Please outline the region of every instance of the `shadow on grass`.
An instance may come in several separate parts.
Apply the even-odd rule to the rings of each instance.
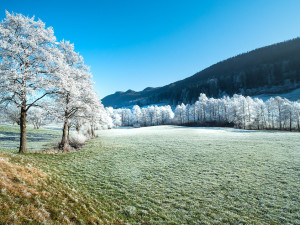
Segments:
[[[30,142],[37,142],[46,141],[53,138],[57,137],[57,135],[49,134],[43,134],[31,133],[27,133],[27,140]],[[0,137],[0,141],[19,141],[20,138],[18,133],[12,132],[0,132],[0,133],[2,136]]]
[[[9,148],[17,148],[19,145],[20,138],[19,133],[13,132],[7,132],[4,131],[0,132],[0,147]],[[33,133],[29,132],[28,134],[27,132],[27,140],[28,144],[33,143],[46,143],[57,138],[57,135],[44,133]],[[30,145],[29,147],[28,145],[28,149],[31,149]]]

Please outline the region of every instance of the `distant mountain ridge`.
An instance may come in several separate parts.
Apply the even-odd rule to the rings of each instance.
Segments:
[[[117,92],[102,99],[102,103],[106,106],[112,106],[115,108],[130,106],[136,104],[141,106],[152,104],[167,104],[174,105],[182,103],[193,103],[197,100],[200,93],[205,93],[211,97],[221,97],[225,95],[241,94],[253,96],[262,94],[285,93],[300,88],[300,38],[296,38],[291,40],[279,43],[256,49],[252,51],[238,55],[215,64],[187,78],[170,84],[165,86],[156,88],[148,87],[142,91],[138,92],[131,90],[124,92]]]

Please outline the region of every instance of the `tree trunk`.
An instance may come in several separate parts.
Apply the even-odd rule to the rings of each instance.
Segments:
[[[68,93],[66,97],[66,102],[65,117],[63,129],[62,139],[60,144],[59,147],[62,151],[65,151],[69,144],[68,139],[68,124],[69,112],[68,105],[70,100],[70,96]]]
[[[282,123],[281,118],[282,120],[281,115],[281,110],[279,106],[278,113],[279,125],[279,129],[282,130]]]
[[[272,129],[274,129],[274,115],[272,111]]]
[[[70,140],[70,132],[71,126],[69,124],[68,127],[67,137],[68,143]]]
[[[292,113],[290,110],[289,114],[289,118],[290,116],[289,120],[290,124],[289,122],[289,130],[292,131]]]
[[[67,136],[68,130],[68,119],[66,118],[64,123],[63,130],[62,139],[60,145],[60,149],[64,151],[68,145],[68,134]]]
[[[93,139],[95,136],[94,126],[92,124],[90,130],[91,128],[91,135]]]
[[[27,120],[26,122],[27,116],[27,112],[25,107],[23,107],[21,108],[20,123],[20,140],[19,153],[25,153],[26,151],[26,144],[27,140],[26,137],[27,133],[26,126]]]
[[[224,105],[224,110],[225,116],[224,114],[225,118],[225,121],[227,124],[228,120],[227,111],[227,107],[225,106]]]

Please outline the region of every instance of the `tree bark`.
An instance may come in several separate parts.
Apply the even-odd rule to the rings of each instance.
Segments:
[[[92,124],[91,126],[90,130],[91,128],[91,134],[93,139],[95,137],[95,133],[94,126]]]
[[[292,111],[289,112],[289,118],[290,116],[289,120],[290,124],[289,122],[289,130],[292,131]]]
[[[279,129],[282,130],[282,123],[281,118],[282,120],[281,113],[281,108],[279,104],[278,107],[278,113],[279,125]]]
[[[68,143],[70,140],[70,131],[71,127],[69,123],[68,125],[68,129],[67,136]]]
[[[21,107],[20,124],[20,140],[19,153],[26,153],[27,148],[26,150],[27,138],[26,139],[27,132],[26,128],[27,118],[27,112],[26,107]]]
[[[60,149],[64,151],[68,145],[68,134],[67,136],[68,130],[68,119],[66,118],[64,122],[63,130],[62,139],[60,145]]]
[[[65,111],[65,116],[63,130],[62,138],[59,148],[63,151],[65,151],[69,144],[68,139],[68,125],[69,111],[68,106],[70,99],[69,93],[68,95],[67,93],[66,100],[66,106],[67,104]]]

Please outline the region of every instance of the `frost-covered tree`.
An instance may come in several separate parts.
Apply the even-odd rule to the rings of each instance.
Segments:
[[[147,107],[147,112],[149,120],[149,125],[152,126],[154,125],[156,120],[156,115],[155,108],[152,104],[152,106]]]
[[[153,122],[154,124],[152,125],[158,125],[160,124],[160,120],[161,114],[160,116],[161,112],[161,108],[156,105],[155,104],[154,111],[154,117]]]
[[[253,118],[252,125],[254,129],[264,129],[266,127],[265,112],[265,105],[263,101],[261,99],[255,98],[253,101],[252,107],[253,115],[254,115]]]
[[[90,127],[91,135],[92,139],[93,138],[97,135],[95,135],[95,131],[100,123],[104,124],[109,128],[111,128],[112,124],[110,118],[106,118],[107,114],[106,115],[105,109],[100,100],[97,94],[91,85],[87,90],[89,92],[86,92],[83,96],[86,103],[86,107],[84,109],[86,118]]]
[[[177,105],[177,107],[175,109],[175,120],[180,124],[184,124],[185,122],[186,115],[185,114],[186,108],[185,104],[182,103],[181,105]]]
[[[103,108],[103,113],[101,113],[101,117],[100,122],[103,128],[107,128],[110,129],[114,127],[115,126],[113,118],[114,116],[114,109],[111,107],[105,107],[107,108]]]
[[[147,126],[148,120],[149,122],[148,112],[147,108],[142,108],[141,111],[141,126]]]
[[[293,110],[294,114],[292,115],[294,115],[294,119],[296,124],[296,128],[299,132],[300,130],[300,102],[293,102],[292,105]]]
[[[160,107],[161,111],[161,123],[162,125],[171,124],[174,117],[174,114],[171,107],[168,105],[166,106],[162,106]]]
[[[34,127],[34,129],[39,129],[41,126],[46,124],[46,115],[48,114],[47,111],[46,111],[41,108],[32,107],[28,116],[28,119],[29,123],[32,123]]]
[[[274,98],[273,101],[276,106],[277,112],[278,112],[277,117],[280,131],[282,128],[282,109],[284,101],[283,100],[280,96],[278,96]]]
[[[207,124],[221,126],[232,126],[243,129],[271,129],[300,130],[300,102],[292,102],[282,97],[271,98],[265,102],[262,99],[239,95],[235,94],[233,97],[225,96],[222,98],[217,99],[213,98],[207,98],[205,94],[200,94],[199,100],[190,105],[181,104],[176,106],[175,110],[175,114],[170,106],[151,106],[140,108],[139,106],[135,106],[131,109],[121,108],[123,109],[116,109],[110,108],[110,114],[113,119],[118,115],[122,121],[121,126],[152,126],[168,124],[189,125],[197,125],[202,126]]]
[[[6,122],[11,122],[14,126],[15,124],[20,125],[20,110],[16,107],[13,105],[9,106],[8,105],[5,109],[4,107],[3,114],[5,118]]]
[[[221,104],[223,115],[223,119],[225,124],[226,124],[230,122],[229,117],[229,112],[230,98],[228,96],[224,96],[221,100]]]
[[[78,111],[85,108],[86,103],[84,97],[87,88],[91,88],[90,82],[91,76],[88,69],[84,64],[83,59],[79,54],[74,51],[74,45],[67,41],[61,41],[58,46],[60,51],[63,56],[63,61],[59,66],[61,77],[58,84],[58,94],[56,95],[54,108],[53,111],[59,119],[60,118],[63,122],[63,131],[60,146],[62,150],[66,149],[68,146],[68,128],[70,128],[69,120],[73,119],[75,116],[80,114]]]
[[[266,104],[267,116],[267,125],[268,129],[275,129],[276,110],[275,100],[274,98],[270,98],[265,104]]]
[[[130,126],[132,122],[131,119],[132,117],[131,110],[126,108],[121,110],[121,115],[122,125],[125,126]]]
[[[61,54],[55,44],[56,39],[52,27],[46,28],[44,23],[40,20],[36,21],[34,17],[30,18],[23,15],[6,12],[6,18],[0,24],[0,104],[13,105],[19,109],[20,113],[20,140],[19,153],[26,152],[26,134],[27,114],[29,109],[34,106],[38,106],[40,102],[48,96],[57,91],[57,82],[59,79],[58,66],[61,62]]]
[[[114,113],[112,118],[113,120],[114,126],[119,127],[122,125],[121,117],[118,113]]]
[[[189,124],[190,122],[190,106],[188,103],[185,108],[184,114],[185,122]]]
[[[60,65],[61,78],[58,87],[58,93],[55,99],[55,108],[56,116],[60,118],[63,122],[63,130],[60,148],[63,150],[67,149],[69,144],[69,130],[72,125],[71,122],[78,124],[76,129],[80,129],[80,124],[88,124],[90,136],[94,138],[95,134],[94,131],[101,118],[101,113],[104,113],[105,111],[93,87],[93,84],[91,80],[92,77],[87,66],[84,64],[83,57],[74,51],[74,45],[67,41],[61,41],[58,46],[60,51],[63,56],[63,61]]]
[[[132,117],[133,115],[133,124],[136,126],[141,126],[141,119],[142,113],[140,107],[137,105],[136,104],[133,108]]]
[[[120,113],[119,115],[118,110],[116,110],[111,107],[107,107],[105,108],[107,116],[109,116],[111,118],[112,122],[112,127],[118,127],[122,125]]]
[[[291,131],[293,126],[294,114],[295,108],[293,107],[293,103],[287,99],[283,99],[282,113],[283,121],[283,126]]]
[[[200,117],[200,121],[205,122],[206,122],[206,109],[208,100],[207,96],[203,93],[201,93],[199,97],[199,105]]]

